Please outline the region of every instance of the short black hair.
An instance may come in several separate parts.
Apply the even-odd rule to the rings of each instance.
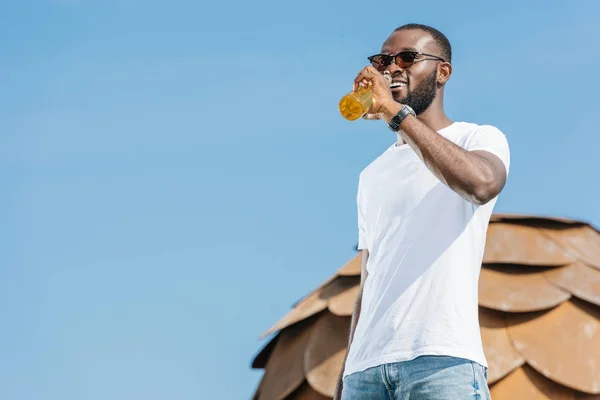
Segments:
[[[439,47],[440,52],[441,52],[440,56],[446,60],[446,61],[451,63],[452,59],[452,52],[451,45],[447,37],[442,33],[438,30],[432,27],[425,25],[412,23],[403,25],[395,29],[394,32],[405,30],[410,30],[417,29],[422,30],[430,34],[436,42]]]

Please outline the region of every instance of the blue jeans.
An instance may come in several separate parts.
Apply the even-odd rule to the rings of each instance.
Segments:
[[[460,400],[464,399],[475,400],[490,400],[490,396],[487,381],[487,368],[475,362],[460,358],[441,356],[422,356],[412,360],[381,365],[346,376],[343,381],[342,400],[384,400]]]

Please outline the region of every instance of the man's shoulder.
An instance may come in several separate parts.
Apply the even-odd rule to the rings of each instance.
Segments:
[[[486,135],[500,135],[505,136],[504,134],[498,127],[491,124],[480,124],[472,122],[458,122],[456,130],[457,132],[456,138],[460,141],[467,141],[475,136]]]
[[[475,131],[486,130],[500,130],[499,128],[491,124],[485,124],[470,122],[460,121],[462,122],[456,122],[457,130],[463,133],[467,134]]]

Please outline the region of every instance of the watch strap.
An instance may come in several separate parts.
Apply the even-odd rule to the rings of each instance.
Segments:
[[[406,105],[403,105],[401,109],[390,121],[388,125],[391,130],[395,132],[397,132],[400,128],[401,123],[405,120],[404,119],[410,115],[416,116],[415,112],[412,109],[412,108]]]

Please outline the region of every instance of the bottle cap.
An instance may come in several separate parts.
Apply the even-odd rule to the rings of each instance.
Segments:
[[[391,85],[393,79],[389,71],[385,71],[383,77],[384,75],[384,77],[388,83],[388,85]]]

